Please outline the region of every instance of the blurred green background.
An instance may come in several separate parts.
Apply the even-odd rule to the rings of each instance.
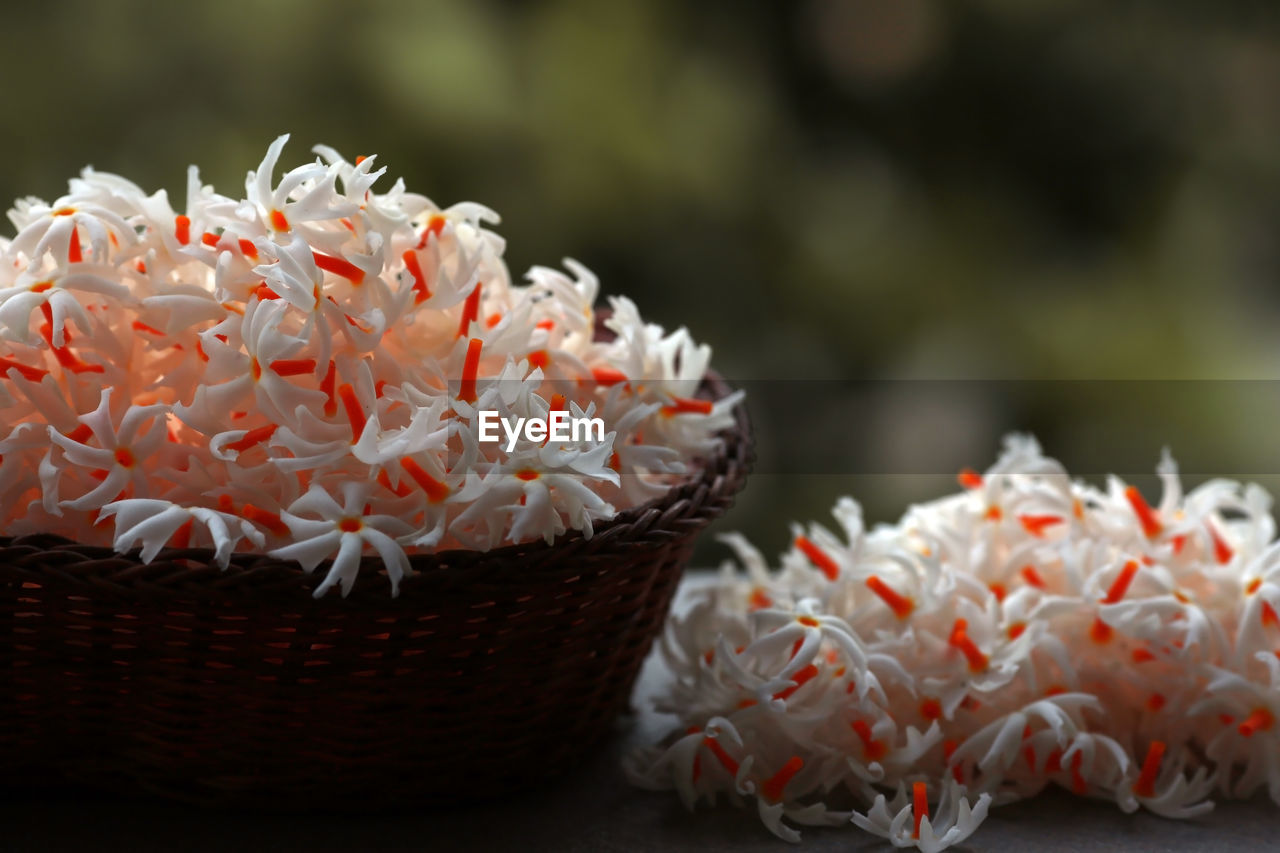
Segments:
[[[771,553],[786,543],[786,521],[824,517],[837,494],[854,493],[877,521],[955,484],[950,460],[910,465],[943,434],[963,464],[985,467],[1009,426],[1034,429],[1050,452],[1069,460],[1107,443],[1130,472],[1150,471],[1168,437],[1160,430],[1120,431],[1129,414],[1112,393],[1094,406],[1041,393],[1003,400],[989,393],[942,404],[838,404],[844,379],[1272,379],[1280,367],[1280,242],[1280,5],[1244,2],[995,0],[803,0],[765,4],[563,0],[545,3],[269,0],[186,5],[117,0],[6,7],[0,42],[4,95],[0,197],[55,196],[86,162],[182,197],[187,163],[200,163],[206,180],[233,194],[275,134],[291,131],[290,166],[323,141],[351,155],[372,153],[440,205],[471,198],[501,212],[512,272],[572,255],[600,273],[604,292],[631,295],[652,320],[688,328],[715,348],[719,371],[740,380],[811,380],[825,407],[863,424],[854,447],[832,423],[805,465],[790,466],[787,451],[802,440],[760,394],[762,470],[724,526],[747,529]],[[1240,383],[1209,406],[1197,392],[1132,394],[1132,411],[1179,426],[1177,450],[1276,483],[1250,463],[1276,443],[1272,382]],[[1241,414],[1231,394],[1266,404]]]

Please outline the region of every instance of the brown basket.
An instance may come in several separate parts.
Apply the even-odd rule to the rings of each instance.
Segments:
[[[350,597],[310,598],[327,567],[305,575],[296,563],[238,553],[226,572],[211,564],[207,549],[166,549],[150,563],[50,535],[0,539],[0,784],[26,786],[39,776],[128,790],[139,789],[194,802],[274,809],[365,808],[493,795],[566,770],[605,735],[627,704],[630,687],[665,615],[698,533],[729,507],[746,476],[753,456],[745,407],[739,406],[720,453],[668,494],[599,525],[589,541],[573,531],[554,542],[411,556],[414,570],[393,600],[379,560],[368,557]],[[722,381],[709,379],[701,393],[717,398],[729,391]]]

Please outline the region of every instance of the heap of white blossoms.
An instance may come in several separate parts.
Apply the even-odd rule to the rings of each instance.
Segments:
[[[713,403],[694,398],[710,357],[682,328],[671,334],[643,322],[632,301],[612,298],[611,343],[594,341],[597,281],[585,268],[566,261],[570,275],[536,266],[515,286],[502,260],[503,240],[483,226],[498,217],[480,205],[465,202],[443,210],[397,182],[382,194],[372,188],[383,172],[371,156],[349,163],[329,148],[316,147],[317,160],[273,179],[283,136],[248,177],[244,199],[221,197],[189,170],[186,210],[176,212],[163,190],[149,195],[121,177],[87,169],[55,203],[23,199],[9,213],[18,234],[0,242],[0,534],[57,533],[81,542],[135,548],[149,561],[164,547],[212,547],[223,567],[235,550],[263,551],[313,568],[328,557],[334,560],[317,596],[336,584],[349,591],[364,553],[381,555],[394,588],[409,568],[405,553],[455,548],[483,549],[580,530],[665,491],[695,457],[713,450],[737,397]],[[478,411],[545,420],[552,409],[605,421],[605,441],[479,443]]]
[[[834,508],[843,538],[816,524],[795,529],[794,545],[775,572],[741,536],[726,537],[746,570],[745,578],[727,565],[716,585],[696,593],[688,615],[669,622],[660,651],[675,675],[656,707],[679,716],[683,734],[629,756],[628,773],[641,786],[675,789],[689,808],[722,792],[735,802],[754,798],[762,821],[780,838],[799,840],[793,825],[856,825],[901,847],[938,851],[970,836],[992,806],[1025,798],[1051,786],[1172,817],[1195,816],[1211,809],[1210,794],[1247,798],[1264,786],[1280,805],[1280,551],[1266,491],[1215,479],[1184,495],[1172,459],[1160,462],[1163,496],[1155,508],[1135,489],[1112,477],[1105,492],[1075,481],[1031,439],[1014,437],[986,475],[962,472],[963,493],[911,508],[897,525],[865,530],[857,503],[843,498]]]

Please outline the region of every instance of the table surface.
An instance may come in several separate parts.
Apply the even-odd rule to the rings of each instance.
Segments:
[[[754,815],[725,804],[688,813],[673,792],[648,792],[631,787],[620,771],[620,757],[628,748],[664,729],[668,722],[646,709],[646,701],[664,677],[657,660],[649,659],[635,691],[637,714],[619,721],[614,736],[598,753],[557,783],[498,802],[373,817],[338,815],[274,815],[215,812],[175,803],[121,798],[107,793],[73,790],[33,793],[7,791],[0,795],[0,849],[10,851],[111,849],[209,851],[274,849],[459,851],[518,850],[524,853],[679,853],[683,851],[784,851],[798,849],[769,835]],[[996,809],[960,850],[1006,850],[1021,847],[1052,852],[1113,848],[1128,851],[1188,851],[1277,849],[1280,811],[1265,797],[1247,802],[1220,802],[1212,814],[1193,821],[1170,821],[1144,812],[1126,816],[1111,804],[1081,800],[1060,792],[1047,792],[1032,800]],[[814,853],[833,851],[892,851],[892,846],[851,826],[836,828],[803,828],[802,849]],[[695,573],[687,583],[703,583],[706,577]]]

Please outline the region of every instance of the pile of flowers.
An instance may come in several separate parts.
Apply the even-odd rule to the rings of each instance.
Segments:
[[[628,773],[640,786],[675,789],[689,808],[722,792],[738,804],[753,798],[763,823],[781,839],[799,840],[793,825],[857,825],[900,846],[937,851],[968,838],[993,806],[1025,798],[1051,786],[1180,819],[1211,810],[1210,794],[1246,798],[1263,788],[1280,805],[1280,549],[1265,490],[1215,479],[1184,495],[1174,462],[1166,453],[1158,468],[1164,493],[1155,507],[1134,487],[1112,477],[1105,491],[1073,480],[1028,437],[1011,437],[999,461],[984,474],[961,472],[962,493],[911,508],[896,525],[865,529],[858,504],[845,498],[834,509],[843,537],[818,524],[794,528],[794,544],[775,572],[741,536],[726,537],[746,571],[727,565],[715,585],[695,592],[688,615],[669,621],[660,650],[673,675],[656,707],[679,717],[682,733],[628,756]]]
[[[223,567],[236,550],[256,550],[299,561],[307,570],[333,558],[317,597],[338,583],[346,595],[365,553],[380,555],[394,588],[409,569],[406,553],[455,548],[483,549],[581,530],[665,491],[698,456],[712,451],[738,397],[713,402],[695,397],[710,355],[682,329],[669,333],[643,321],[632,301],[612,298],[608,343],[596,336],[597,281],[584,267],[566,260],[567,273],[535,266],[524,284],[511,283],[492,211],[469,202],[442,209],[396,182],[383,193],[372,189],[384,172],[370,156],[351,162],[322,146],[315,161],[273,178],[286,137],[280,137],[248,176],[242,200],[219,195],[190,168],[185,209],[176,211],[163,190],[149,195],[124,178],[87,168],[56,203],[21,199],[9,213],[17,236],[0,240],[0,535],[48,532],[153,558],[163,547],[210,547]],[[487,409],[508,417],[546,417],[552,409],[605,421],[605,440],[479,443],[476,414]]]

